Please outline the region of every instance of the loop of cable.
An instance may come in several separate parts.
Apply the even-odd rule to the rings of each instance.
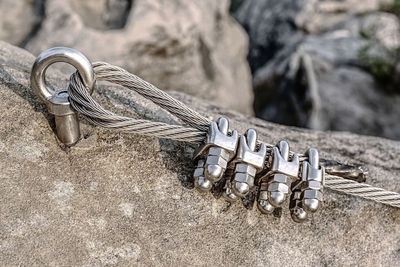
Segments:
[[[70,101],[73,108],[81,114],[86,120],[95,125],[111,129],[116,129],[122,131],[160,138],[164,138],[198,144],[204,141],[206,135],[206,131],[190,127],[179,125],[173,125],[161,122],[157,122],[141,119],[136,119],[118,115],[105,109],[96,102],[90,95],[82,82],[78,72],[74,72],[71,76],[68,88],[68,93],[70,97]],[[109,81],[113,81],[107,79],[106,75],[101,78]]]

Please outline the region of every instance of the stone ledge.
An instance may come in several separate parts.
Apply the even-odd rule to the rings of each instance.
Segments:
[[[2,185],[0,201],[0,262],[6,265],[129,265],[137,263],[141,265],[323,265],[337,266],[350,265],[377,265],[394,266],[400,261],[400,210],[326,190],[324,208],[305,224],[293,223],[287,210],[283,210],[282,217],[264,216],[255,209],[246,209],[240,204],[229,205],[222,199],[216,199],[210,194],[201,194],[194,190],[191,175],[194,166],[190,159],[194,149],[181,143],[107,131],[82,123],[84,138],[76,147],[66,150],[60,148],[55,138],[45,106],[35,97],[29,86],[29,67],[35,58],[29,53],[0,41],[0,99],[2,99],[0,125],[0,177]],[[363,164],[369,171],[368,183],[400,192],[399,175],[400,142],[342,132],[319,132],[278,125],[217,107],[181,93],[172,94],[202,113],[214,118],[223,115],[229,118],[232,126],[242,132],[252,126],[258,131],[261,140],[274,143],[282,139],[287,139],[294,151],[303,152],[311,145],[321,150],[321,156],[346,163]],[[127,108],[142,113],[145,117],[170,122],[175,119],[135,94],[107,84],[101,84],[94,96],[100,103],[117,112]],[[49,79],[56,86],[66,82],[56,74]]]

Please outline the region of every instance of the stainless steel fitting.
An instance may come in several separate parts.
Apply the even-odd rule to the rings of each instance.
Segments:
[[[235,167],[233,177],[231,184],[231,188],[227,187],[232,193],[238,197],[245,197],[254,186],[254,181],[256,174],[262,170],[264,166],[266,155],[266,147],[264,143],[260,143],[259,149],[257,149],[257,132],[253,129],[248,129],[245,135],[240,137],[240,140],[238,150],[236,157],[233,162]],[[227,190],[226,194],[230,193]]]
[[[232,203],[237,201],[239,198],[236,194],[235,195],[232,189],[232,183],[230,179],[227,179],[224,187],[223,196],[225,200]]]
[[[90,62],[82,53],[71,48],[59,47],[55,47],[42,52],[37,58],[32,68],[30,78],[32,87],[35,93],[46,105],[49,112],[55,116],[55,121],[58,139],[63,143],[68,146],[75,144],[80,139],[80,131],[78,118],[77,114],[70,104],[67,89],[52,90],[46,83],[45,74],[49,66],[57,62],[63,62],[71,64],[78,70],[83,82],[90,94],[93,92],[95,81],[94,71]]]
[[[229,131],[229,123],[227,119],[223,117],[218,119],[218,124],[215,122],[211,122],[210,129],[205,145],[202,146],[194,158],[198,160],[197,167],[194,172],[195,186],[199,191],[205,192],[210,190],[213,184],[222,179],[223,177],[229,161],[231,161],[236,152],[239,135],[235,129],[230,136]]]
[[[293,220],[297,222],[301,222],[305,220],[309,213],[313,213],[317,211],[323,199],[323,186],[325,182],[325,172],[324,167],[319,167],[319,157],[318,150],[314,148],[310,148],[305,155],[308,155],[308,162],[303,160],[302,169],[302,179],[296,185],[293,189],[291,200],[290,209]]]
[[[297,154],[294,154],[292,161],[289,161],[289,144],[285,141],[280,141],[278,145],[273,148],[273,160],[271,170],[264,176],[260,180],[260,189],[258,199],[258,208],[263,213],[271,213],[277,207],[281,207],[290,191],[289,188],[293,179],[298,179],[299,171],[299,159]]]

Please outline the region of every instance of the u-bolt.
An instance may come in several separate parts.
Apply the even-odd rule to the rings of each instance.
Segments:
[[[76,50],[64,47],[56,47],[43,51],[37,58],[33,65],[30,78],[31,86],[35,93],[46,105],[49,112],[55,116],[55,120],[57,135],[58,139],[64,144],[68,146],[74,145],[80,139],[80,131],[78,117],[76,112],[71,106],[67,89],[52,90],[46,83],[45,75],[49,66],[57,62],[61,62],[70,64],[78,70],[83,83],[88,90],[90,94],[92,94],[95,82],[95,74],[91,63],[83,54]]]

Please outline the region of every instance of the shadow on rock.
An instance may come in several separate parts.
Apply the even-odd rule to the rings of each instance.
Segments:
[[[15,76],[5,69],[4,65],[0,65],[0,73],[2,77],[2,80],[8,89],[9,89],[14,93],[29,103],[29,104],[35,112],[41,112],[45,117],[54,133],[56,133],[56,129],[54,120],[54,116],[49,113],[45,104],[39,100],[37,96],[36,96],[31,88],[24,85],[19,81],[14,78]],[[24,76],[29,82],[30,77],[29,73],[25,71]]]

